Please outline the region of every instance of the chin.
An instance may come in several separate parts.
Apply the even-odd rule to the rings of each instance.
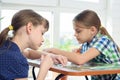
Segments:
[[[80,41],[79,40],[79,44],[85,43]]]
[[[82,44],[80,41],[79,44]]]
[[[37,47],[32,47],[32,49],[37,50],[39,48]]]
[[[41,46],[42,45],[38,46],[41,47]]]

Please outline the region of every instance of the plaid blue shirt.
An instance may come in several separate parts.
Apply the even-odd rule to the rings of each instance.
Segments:
[[[118,50],[117,45],[108,37],[104,35],[101,35],[99,32],[92,40],[90,43],[87,43],[87,42],[83,44],[82,45],[81,53],[87,52],[86,51],[90,48],[95,48],[101,53],[99,55],[90,61],[90,62],[97,63],[105,63],[109,64],[113,63],[120,64],[120,54]],[[116,75],[118,74],[109,74],[107,75],[102,75],[92,76],[92,80],[110,80]],[[120,76],[118,75],[115,80],[120,80]]]
[[[13,80],[17,78],[27,78],[28,76],[28,72],[29,66],[27,60],[22,54],[18,46],[14,43],[10,41],[5,41],[5,42],[1,48],[0,46],[0,80]]]

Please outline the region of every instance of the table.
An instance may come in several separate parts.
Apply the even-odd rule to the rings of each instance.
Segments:
[[[120,73],[120,65],[118,64],[107,64],[99,63],[97,64],[91,63],[87,64],[85,64],[80,66],[73,64],[68,64],[65,66],[59,65],[61,64],[57,65],[55,65],[49,69],[51,70],[49,71],[57,72],[58,73],[62,73],[54,80],[58,80],[62,77],[66,75],[73,76],[85,76],[87,80],[88,80],[87,75],[98,75],[109,74],[113,74]],[[29,65],[33,66],[33,71],[35,67],[39,67],[40,63],[40,61],[36,60],[28,60],[29,64]]]

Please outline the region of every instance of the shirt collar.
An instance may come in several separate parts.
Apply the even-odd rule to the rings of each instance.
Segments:
[[[102,36],[103,36],[99,31],[93,38],[90,42],[89,44],[87,41],[88,46],[90,47]]]

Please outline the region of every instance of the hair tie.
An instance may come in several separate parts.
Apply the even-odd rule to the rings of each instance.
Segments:
[[[13,26],[11,24],[9,27],[9,30],[13,30]]]
[[[14,33],[13,26],[11,25],[7,28],[9,28],[8,34],[8,38],[12,38],[14,35],[13,31]]]

